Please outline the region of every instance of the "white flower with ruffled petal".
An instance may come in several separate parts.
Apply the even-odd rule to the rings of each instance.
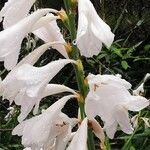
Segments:
[[[15,24],[19,21],[26,17],[28,15],[29,11],[34,3],[35,3],[36,0],[8,0],[8,2],[6,2],[4,6],[0,12],[0,20],[1,20],[3,16],[4,18],[3,25],[4,29],[5,29]]]
[[[68,142],[71,136],[71,131],[75,124],[77,124],[78,120],[73,118],[73,119],[70,118],[61,112],[61,110],[64,106],[67,101],[72,98],[76,98],[75,97],[74,95],[70,95],[62,98],[56,102],[46,110],[40,115],[32,118],[28,120],[24,121],[16,127],[15,128],[12,133],[14,135],[22,136],[22,144],[26,147],[31,147],[31,149],[41,150],[39,149],[47,150],[51,148],[55,149],[56,150],[65,149],[66,145]]]
[[[149,101],[145,98],[140,96],[132,96],[129,92],[128,90],[131,86],[131,84],[125,80],[124,80],[117,76],[111,75],[90,75],[87,77],[90,88],[90,90],[86,98],[85,103],[85,111],[87,115],[89,118],[93,118],[98,115],[104,122],[104,128],[109,138],[113,138],[115,133],[117,129],[118,123],[120,126],[121,130],[128,134],[132,134],[133,130],[128,114],[128,110],[133,111],[139,111],[149,105]]]
[[[93,5],[90,1],[91,0],[78,0],[78,12],[79,16],[78,25],[77,36],[76,41],[77,45],[80,50],[81,55],[85,56],[86,57],[92,57],[93,55],[97,55],[100,51],[102,47],[102,43],[103,43],[109,48],[111,45],[114,39],[114,35],[111,31],[110,27],[99,17]]]
[[[29,16],[23,19],[14,25],[1,32],[0,33],[0,61],[4,61],[4,65],[6,69],[11,70],[17,63],[22,41],[26,35],[30,32],[31,32],[33,27],[35,28],[35,24],[41,17],[50,12],[55,10],[49,9],[42,9],[35,12]]]

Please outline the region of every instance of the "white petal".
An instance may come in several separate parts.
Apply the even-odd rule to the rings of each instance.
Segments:
[[[72,62],[76,62],[72,60],[63,59],[65,60],[60,60],[52,62],[49,64],[45,66],[38,68],[39,67],[34,67],[28,64],[24,64],[17,67],[11,71],[1,83],[0,85],[0,89],[1,95],[5,98],[9,99],[9,100],[11,104],[14,100],[17,105],[21,105],[23,111],[26,106],[26,100],[29,107],[30,104],[30,106],[26,113],[21,112],[24,114],[21,118],[25,118],[31,110],[35,104],[34,114],[37,113],[40,101],[43,97],[60,92],[68,91],[69,92],[76,93],[71,89],[62,85],[56,85],[48,86],[47,85],[52,78],[68,63]],[[23,62],[24,62],[28,61],[27,60],[26,58]],[[27,56],[27,58],[31,58],[29,57]],[[47,87],[45,90],[46,85]]]
[[[74,136],[70,144],[69,143],[69,148],[68,146],[67,150],[87,150],[87,129],[88,131],[87,127],[87,123],[88,121],[86,117],[82,122],[81,125]]]
[[[66,92],[70,92],[74,94],[77,93],[72,89],[63,85],[57,84],[48,84],[45,88],[43,95],[43,97],[50,96],[48,95],[53,95],[59,93]]]
[[[44,97],[60,93],[65,92],[71,92],[72,94],[76,94],[76,92],[72,89],[70,89],[70,88],[63,85],[55,84],[49,84],[45,87],[41,87],[45,90],[43,92],[42,90],[41,98],[38,99],[38,102],[36,99],[36,104],[34,109],[33,112],[34,115],[37,114],[39,106],[39,104],[42,98],[44,98]]]
[[[22,41],[25,36],[30,32],[32,27],[36,21],[37,21],[44,15],[50,11],[49,9],[42,9],[35,12],[29,16],[20,21],[16,24],[5,30],[1,32],[0,33],[0,49],[1,49],[0,53],[0,57],[5,58],[5,57],[8,58],[13,55],[13,52],[15,55],[12,60],[10,59],[10,60],[9,64],[13,63],[13,66],[12,65],[7,66],[7,69],[12,69],[12,67],[14,67],[14,62],[16,62],[18,61],[14,59],[15,57],[17,60],[18,56],[16,57],[16,54],[19,55],[19,53],[21,46]],[[5,65],[6,62],[4,62]],[[7,63],[8,64],[8,61]]]
[[[114,39],[114,35],[111,31],[110,27],[99,17],[93,5],[90,0],[78,0],[78,6],[79,18],[78,22],[77,39],[77,45],[80,50],[82,56],[83,55],[86,57],[93,57],[91,56],[96,55],[101,51],[102,45],[103,42],[107,47],[110,47]]]
[[[100,18],[99,17],[97,18],[94,16],[93,15],[94,20],[92,24],[91,25],[91,29],[95,36],[103,43],[109,48],[113,42],[114,40],[114,35],[111,31],[110,27]]]
[[[127,109],[133,111],[139,111],[143,109],[149,105],[150,104],[148,100],[145,98],[141,96],[132,96],[130,100],[126,105]]]
[[[31,87],[31,85],[35,85],[39,83],[43,80],[47,80],[50,81],[64,66],[69,63],[75,63],[75,61],[68,59],[62,59],[55,61],[51,62],[48,64],[42,67],[35,67],[28,64],[23,64],[22,66],[18,67],[18,70],[16,72],[16,76],[18,80],[27,81],[27,85],[28,83]]]
[[[133,95],[137,96],[144,93],[144,88],[143,87],[144,83],[142,83],[137,89],[133,90]]]
[[[103,144],[105,140],[105,135],[103,130],[99,123],[94,119],[92,119],[91,121],[90,119],[92,126],[92,128],[94,133],[99,139]]]
[[[23,0],[18,0],[20,1],[13,0],[9,0],[2,9],[0,13],[4,18],[3,24],[4,28],[5,29],[13,25],[22,19],[26,17],[30,9],[36,0],[29,0],[31,1]]]
[[[44,20],[44,25],[40,28],[33,31],[34,34],[45,42],[50,42],[59,41],[63,43],[65,43],[65,41],[62,34],[61,33],[59,28],[56,22],[57,21],[52,18],[54,18],[54,15],[52,14],[48,15],[44,18],[43,22]],[[62,45],[53,45],[52,47],[57,50],[66,58],[68,58],[68,55],[66,51],[64,46]],[[43,23],[39,23],[37,24],[41,24]],[[50,18],[51,18],[53,19],[49,19]],[[46,22],[45,20],[46,18]]]
[[[116,108],[114,108],[114,114],[115,118],[119,124],[120,126],[122,131],[128,134],[132,134],[133,133],[133,129],[131,124],[130,121],[128,114],[128,111],[122,106],[118,106],[120,105],[116,106]]]
[[[17,64],[19,55],[18,51],[14,51],[14,53],[10,53],[9,55],[6,55],[4,62],[5,62],[4,65],[4,67],[8,69],[9,70],[10,70]]]
[[[22,65],[23,64],[27,64],[25,63],[32,65],[34,65],[43,53],[50,47],[52,43],[48,43],[44,44],[41,46],[37,48],[33,51],[30,53],[18,63],[16,67],[18,67]]]
[[[57,135],[59,133],[55,133],[57,130],[55,131],[51,129],[53,129],[52,127],[54,124],[55,123],[54,120],[57,119],[59,114],[60,114],[61,110],[64,106],[65,104],[69,99],[74,97],[74,95],[70,95],[62,98],[56,102],[45,111],[44,112],[44,113],[38,116],[32,118],[28,120],[22,122],[22,123],[15,127],[15,128],[12,133],[14,135],[16,134],[20,136],[21,135],[23,135],[22,140],[22,144],[26,147],[32,147],[32,145],[36,145],[36,147],[39,147],[41,148],[50,140],[48,139],[52,140],[54,139],[50,139],[53,137],[54,133]]]
[[[105,124],[104,129],[106,130],[107,136],[111,139],[115,138],[114,137],[115,132],[117,131],[117,127],[118,125],[117,121],[114,121],[114,122],[110,124],[106,123]]]
[[[85,34],[86,35],[84,35],[80,38],[78,39],[77,44],[77,45],[80,50],[81,55],[85,56],[86,57],[92,57],[94,55],[98,55],[100,51],[101,47],[102,49],[102,44],[100,40],[97,38],[95,36],[90,30],[89,28],[88,28]]]
[[[51,13],[50,13],[45,16],[41,18],[36,22],[32,28],[33,33],[36,29],[37,30],[42,27],[46,25],[51,22],[55,22],[56,23],[56,21],[58,18],[59,17],[55,16]],[[54,24],[56,25],[58,24]],[[47,42],[49,42],[48,40]]]
[[[22,150],[33,150],[29,147],[26,148]]]

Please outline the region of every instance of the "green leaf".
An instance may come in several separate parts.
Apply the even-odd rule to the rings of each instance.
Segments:
[[[129,68],[130,67],[126,61],[122,61],[121,64],[122,66],[125,70]]]
[[[131,145],[130,150],[137,150],[132,146]]]
[[[149,51],[150,49],[150,44],[146,45],[145,44],[144,49],[145,51]]]
[[[101,54],[96,58],[99,60],[106,56],[108,54]]]

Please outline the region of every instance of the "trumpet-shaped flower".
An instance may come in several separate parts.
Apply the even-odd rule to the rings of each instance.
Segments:
[[[65,65],[69,63],[75,61],[64,59],[64,60],[60,60],[56,61],[50,63],[45,66],[38,68],[39,67],[34,67],[29,64],[24,64],[16,68],[9,73],[3,81],[1,81],[0,87],[0,91],[2,96],[10,101],[11,104],[13,100],[14,100],[17,105],[21,105],[22,109],[21,112],[22,112],[20,116],[19,117],[19,121],[22,121],[28,114],[32,109],[34,105],[36,105],[34,113],[36,113],[37,112],[40,100],[44,97],[51,94],[56,93],[56,87],[60,89],[57,89],[58,92],[68,91],[72,92],[74,91],[70,89],[61,85],[55,85],[57,86],[52,85],[48,85],[48,83]],[[54,88],[53,91],[50,92],[51,89]]]
[[[82,55],[86,57],[92,57],[93,55],[97,55],[100,51],[102,47],[102,43],[103,43],[108,47],[110,47],[114,39],[114,35],[111,31],[110,27],[99,17],[93,5],[90,1],[91,0],[78,0],[78,9],[79,15],[78,26],[76,42],[81,54]]]
[[[16,24],[5,30],[1,32],[0,33],[0,61],[4,61],[4,66],[9,70],[13,68],[16,64],[18,59],[20,48],[21,50],[21,44],[23,39],[28,33],[32,31],[32,28],[37,21],[44,15],[53,10],[49,9],[42,9],[35,12],[29,16],[20,21]]]
[[[4,88],[3,84],[5,81],[6,83],[8,78],[10,80],[12,75],[15,73],[12,73],[16,71],[15,70],[19,67],[24,64],[27,64],[34,65],[39,58],[49,47],[55,43],[55,42],[53,43],[47,43],[39,47],[33,51],[20,61],[16,66],[7,76],[3,81],[3,83],[1,79],[0,80],[0,92],[3,97],[9,99],[11,101],[13,101],[15,97],[15,94],[14,97],[12,93],[8,94],[5,95],[2,91],[5,91],[5,86]],[[9,83],[7,86],[9,87]]]
[[[69,91],[67,92],[76,93],[71,89],[62,85],[52,84],[50,84],[42,88],[44,89],[42,94],[38,97],[29,97],[26,95],[25,97],[25,92],[22,98],[21,96],[20,96],[23,91],[17,94],[16,96],[15,91],[13,94],[13,90],[12,88],[12,93],[7,94],[8,93],[3,91],[5,91],[5,86],[3,85],[7,78],[2,82],[1,80],[0,87],[4,90],[0,92],[3,97],[9,99],[11,104],[12,100],[13,102],[14,100],[17,105],[21,105],[21,113],[18,117],[18,121],[20,122],[26,118],[26,117],[30,112],[34,106],[35,104],[35,107],[33,112],[35,115],[38,111],[39,104],[42,98],[47,96],[50,95],[56,94],[62,92]],[[59,42],[49,42],[39,47],[26,56],[25,58],[20,61],[14,69],[10,72],[8,76],[11,76],[16,69],[20,66],[24,64],[27,64],[34,65],[39,58],[51,45],[60,44]],[[7,86],[10,87],[9,83],[6,87],[7,89]],[[6,94],[4,94],[5,92]],[[11,85],[11,82],[10,83]],[[43,97],[40,97],[41,96]]]
[[[115,133],[117,129],[118,123],[120,126],[121,130],[128,134],[131,134],[133,130],[128,114],[128,110],[133,111],[139,111],[144,108],[148,106],[149,104],[148,100],[146,98],[139,96],[132,96],[128,91],[128,90],[131,86],[131,84],[117,76],[111,75],[89,75],[88,77],[88,81],[90,88],[90,90],[86,98],[85,103],[85,109],[86,113],[89,118],[93,118],[98,115],[104,122],[104,127],[109,138],[113,138]]]
[[[16,135],[22,136],[22,144],[26,147],[31,147],[31,149],[42,150],[40,149],[47,150],[52,148],[55,150],[65,149],[67,143],[70,138],[71,134],[71,130],[74,125],[78,122],[77,119],[72,119],[67,116],[61,112],[61,110],[64,106],[67,101],[71,98],[72,98],[76,97],[74,95],[70,95],[62,98],[56,102],[46,110],[40,115],[32,118],[28,120],[24,121],[16,127],[15,128],[12,133],[14,135],[18,134]]]
[[[3,16],[4,18],[3,25],[4,29],[5,29],[15,24],[19,21],[26,17],[29,12],[30,9],[36,0],[7,0],[9,1],[5,3],[5,5],[0,12],[0,20],[1,22]]]
[[[34,33],[34,34],[45,42],[48,43],[46,42],[61,41],[63,43],[65,43],[65,41],[62,34],[61,33],[59,28],[56,22],[56,18],[57,20],[56,16],[55,18],[53,14],[48,14],[48,15],[42,18],[41,17],[41,21],[39,20],[41,22],[48,22],[40,28],[32,32]],[[55,45],[51,47],[57,50],[66,58],[68,58],[68,55],[66,51],[64,46],[62,45]],[[51,18],[54,18],[52,22],[51,19]]]
[[[21,122],[24,120],[31,111],[33,108],[34,107],[33,113],[34,115],[37,114],[39,106],[39,104],[42,98],[44,98],[44,97],[60,93],[65,92],[70,92],[75,94],[75,91],[71,89],[70,88],[63,85],[55,84],[49,84],[45,87],[44,85],[43,89],[45,90],[42,90],[41,94],[36,97],[30,97],[24,93],[24,94],[23,96],[21,92],[19,93],[15,99],[15,102],[16,104],[21,106],[21,112],[19,116],[18,117],[18,121]]]

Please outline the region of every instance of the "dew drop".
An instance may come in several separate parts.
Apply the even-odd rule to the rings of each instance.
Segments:
[[[73,46],[74,45],[77,45],[77,43],[76,39],[72,41]]]

